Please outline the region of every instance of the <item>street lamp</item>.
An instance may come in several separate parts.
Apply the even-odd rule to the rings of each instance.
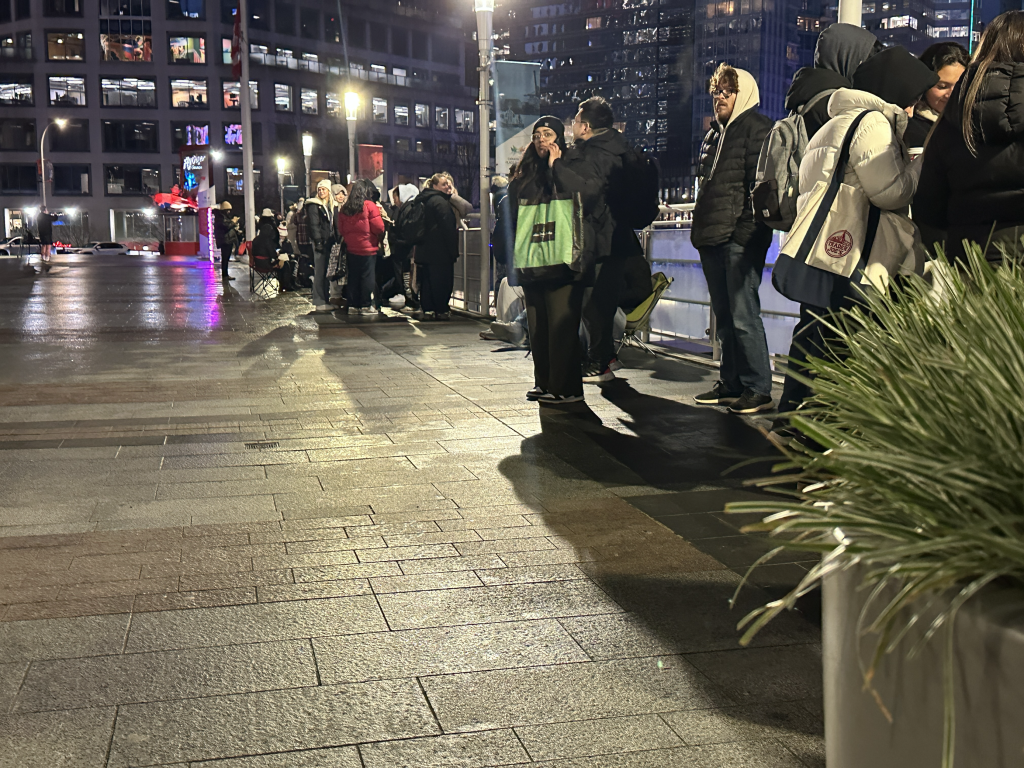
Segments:
[[[311,175],[311,159],[313,148],[313,135],[306,133],[302,135],[302,149],[304,158],[306,175],[306,194],[307,198],[312,196]]]
[[[67,120],[63,118],[56,118],[53,122],[48,124],[43,131],[40,140],[40,173],[42,181],[42,208],[46,209],[46,189],[47,177],[45,160],[44,145],[45,138],[48,131],[54,124],[61,130],[65,127]]]
[[[477,18],[477,30],[479,61],[479,95],[478,99],[479,115],[480,203],[480,283],[479,306],[481,314],[487,314],[490,295],[490,174],[490,155],[489,137],[490,114],[489,85],[492,56],[493,21],[494,0],[474,0],[474,8]]]
[[[354,92],[346,92],[344,97],[349,147],[349,180],[350,184],[354,180],[356,173],[356,122],[358,118],[358,113],[360,105],[360,98],[358,93]]]
[[[280,208],[282,216],[285,214],[283,184],[283,176],[288,165],[288,160],[284,157],[277,157],[277,164],[280,199]]]

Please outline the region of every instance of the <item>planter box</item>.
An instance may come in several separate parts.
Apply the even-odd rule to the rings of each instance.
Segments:
[[[906,653],[926,627],[912,631],[899,648],[881,661],[872,684],[895,719],[890,725],[869,691],[864,691],[857,654],[870,661],[876,637],[856,638],[857,619],[870,590],[857,590],[864,569],[854,568],[829,576],[823,584],[823,653],[827,768],[939,768],[941,761],[943,730],[943,657],[945,629],[940,630],[922,653],[908,661]],[[1024,591],[992,588],[975,597],[960,611],[956,626],[956,656],[954,662],[956,689],[956,768],[1024,768]]]

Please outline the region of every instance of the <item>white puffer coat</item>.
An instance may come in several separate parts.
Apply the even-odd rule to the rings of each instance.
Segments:
[[[882,270],[888,277],[899,271],[919,271],[922,265],[917,263],[923,254],[915,245],[920,239],[906,214],[917,189],[921,163],[911,161],[902,138],[909,119],[904,110],[864,91],[843,88],[836,91],[829,99],[828,111],[832,118],[810,140],[800,165],[800,189],[805,191],[798,198],[798,212],[806,205],[817,181],[830,181],[843,142],[852,122],[861,112],[872,110],[861,122],[853,139],[844,182],[864,192],[872,204],[883,211],[879,232],[870,256],[867,273],[871,277],[877,274],[883,284]]]

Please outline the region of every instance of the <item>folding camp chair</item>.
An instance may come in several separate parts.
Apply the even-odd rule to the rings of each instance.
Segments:
[[[271,298],[278,293],[278,285],[276,271],[276,260],[265,256],[254,256],[250,253],[249,263],[250,269],[250,291],[252,295],[267,299]]]
[[[650,320],[653,312],[663,294],[671,285],[675,278],[667,278],[661,271],[652,275],[653,292],[639,305],[627,315],[624,333],[618,349],[624,346],[637,346],[654,355],[658,353],[642,340],[642,334],[650,331]]]

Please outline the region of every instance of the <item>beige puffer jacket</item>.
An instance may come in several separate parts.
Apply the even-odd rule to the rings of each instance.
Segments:
[[[881,286],[887,277],[899,272],[919,272],[923,266],[923,248],[919,248],[920,235],[906,215],[917,188],[921,165],[910,158],[902,138],[909,119],[905,111],[867,92],[846,88],[837,90],[830,98],[828,109],[832,119],[821,128],[809,142],[800,166],[800,189],[805,191],[798,198],[798,211],[802,211],[817,181],[829,182],[843,142],[853,120],[864,110],[873,110],[862,121],[851,144],[850,159],[844,178],[845,183],[864,192],[872,204],[883,211],[876,240],[869,259],[867,274]]]

